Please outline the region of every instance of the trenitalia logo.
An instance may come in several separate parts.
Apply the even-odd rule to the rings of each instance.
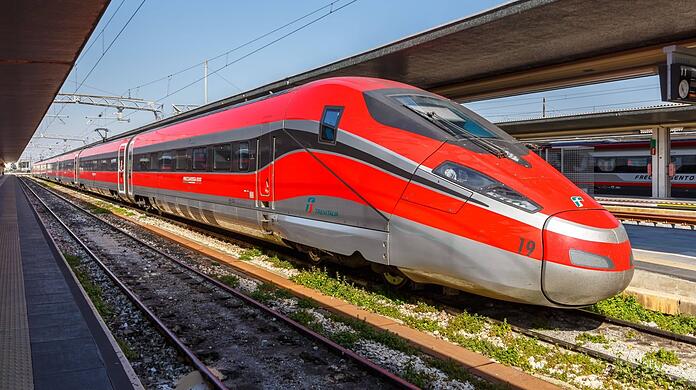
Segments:
[[[317,200],[313,197],[309,197],[307,200],[306,207],[306,214],[312,214],[314,207],[314,202]]]
[[[580,196],[573,196],[569,198],[575,205],[577,207],[583,207],[583,205],[584,199]]]
[[[308,197],[307,200],[305,210],[307,215],[313,214],[318,215],[336,217],[338,216],[338,211],[332,210],[322,209],[314,206],[316,199],[315,197]]]

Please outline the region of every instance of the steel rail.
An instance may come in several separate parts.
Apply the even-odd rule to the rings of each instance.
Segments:
[[[561,339],[528,329],[507,323],[513,331],[548,343],[557,345],[565,349],[575,352],[586,354],[597,359],[605,361],[614,364],[620,362],[628,365],[634,368],[639,368],[638,364],[578,345]],[[574,309],[584,315],[596,317],[595,318],[603,321],[629,327],[648,334],[690,344],[694,344],[696,337],[682,335],[614,318],[604,316],[600,314],[580,309]],[[148,214],[174,224],[209,234],[218,234],[199,227],[194,227],[182,222],[160,215],[145,211]],[[684,381],[696,387],[696,382],[667,373],[663,373],[669,378],[676,381]],[[87,193],[91,196],[95,196],[111,202],[123,203],[118,200],[106,197],[99,194]],[[456,314],[460,309],[447,305],[445,309]],[[502,321],[486,316],[492,323],[502,324]],[[133,207],[133,205],[127,204],[123,205],[127,207]],[[273,245],[268,243],[263,243],[263,245]],[[423,297],[427,299],[431,299],[431,297]],[[140,212],[144,211],[138,208]],[[439,304],[443,303],[435,301]]]
[[[663,330],[659,328],[652,327],[604,315],[584,309],[577,309],[575,310],[585,316],[592,317],[597,320],[613,324],[632,328],[641,332],[660,337],[696,346],[696,337]]]
[[[305,335],[320,342],[332,350],[340,354],[348,357],[360,365],[380,376],[386,379],[393,384],[405,389],[418,389],[418,387],[403,379],[380,366],[318,333],[293,320],[287,316],[248,296],[199,271],[187,264],[173,257],[159,249],[117,226],[96,216],[87,210],[73,203],[61,195],[56,193],[52,190],[42,186],[43,189],[85,214],[108,226],[112,229],[128,237],[176,264],[181,267],[239,299],[282,321],[300,333]]]
[[[506,323],[510,327],[511,331],[533,338],[540,340],[547,343],[559,346],[567,350],[584,354],[597,359],[613,364],[621,363],[629,366],[635,369],[639,369],[640,365],[625,359],[613,356],[609,354],[595,350],[552,336],[526,328]],[[696,387],[696,381],[692,381],[688,379],[662,371],[661,373],[673,381],[678,382],[687,383],[689,386]],[[449,306],[445,306],[444,310],[453,314],[458,314],[462,310]],[[503,324],[506,322],[486,316],[486,321],[499,325]]]
[[[609,210],[616,218],[622,220],[639,221],[658,223],[664,223],[686,225],[696,225],[696,217],[673,215],[669,215],[657,213],[641,212],[637,212]]]
[[[217,376],[215,376],[203,362],[165,325],[163,321],[156,316],[103,262],[60,218],[32,188],[21,179],[24,188],[30,191],[33,195],[51,215],[82,248],[92,259],[123,292],[146,316],[156,327],[164,337],[172,343],[180,352],[184,354],[189,361],[203,376],[205,380],[216,389],[223,390],[228,389]],[[38,215],[38,211],[33,204],[29,203]],[[24,193],[28,198],[28,193],[23,188]]]

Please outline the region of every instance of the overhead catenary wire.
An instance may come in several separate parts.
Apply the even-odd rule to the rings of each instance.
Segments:
[[[84,83],[89,77],[99,64],[109,50],[118,39],[125,30],[130,23],[140,10],[144,4],[145,4],[146,0],[142,0],[140,4],[133,13],[132,13],[130,17],[118,33],[114,38],[109,44],[104,51],[100,56],[87,74],[82,80],[76,89],[76,93]]]
[[[659,86],[634,86],[632,87],[627,87],[607,89],[602,91],[590,92],[581,92],[565,94],[561,96],[552,96],[546,97],[546,102],[556,102],[566,100],[573,100],[591,97],[609,95],[615,95],[623,93],[655,90],[659,89]],[[531,96],[529,97],[515,97],[514,99],[515,103],[496,105],[502,103],[498,100],[492,100],[476,102],[471,102],[474,104],[483,106],[484,105],[489,105],[477,109],[477,111],[493,111],[499,109],[513,107],[526,106],[535,104],[542,100],[542,96]]]
[[[555,102],[567,100],[573,100],[591,97],[610,95],[614,95],[623,93],[656,90],[660,88],[657,86],[653,86],[649,87],[636,87],[628,88],[610,89],[599,92],[587,93],[568,94],[561,97],[547,97],[545,102]],[[533,105],[540,101],[540,97],[534,97],[532,101],[520,102],[511,104],[495,105],[491,107],[481,107],[476,111],[493,111],[505,108]],[[489,101],[487,102],[477,102],[475,103],[483,105],[486,104],[494,104],[497,102]]]
[[[84,51],[82,51],[80,55],[75,64],[75,68],[86,55],[94,44],[98,41],[100,36],[104,37],[103,36],[106,29],[108,27],[115,16],[119,11],[125,2],[125,0],[122,0],[121,2],[113,13],[99,33],[95,37]]]
[[[144,4],[145,4],[146,0],[142,0],[138,7],[136,9],[131,15],[114,38],[112,40],[102,53],[90,70],[82,80],[77,86],[75,90],[76,94],[78,91],[93,72],[110,49],[122,34],[130,23],[138,13]],[[52,121],[46,126],[45,130],[47,130],[55,121],[58,117],[54,117]],[[57,115],[60,115],[64,109],[65,106],[62,106]]]
[[[359,0],[352,0],[347,3],[335,9],[331,8],[328,13],[318,17],[283,35],[265,44],[238,58],[231,62],[229,62],[209,73],[208,76],[214,74],[264,49],[280,41],[329,16],[332,14],[337,12],[358,1]],[[206,77],[200,77],[180,88],[156,100],[158,102],[183,90],[203,80]]]
[[[613,103],[607,104],[587,106],[575,107],[564,109],[559,109],[547,110],[547,112],[560,112],[577,110],[586,109],[592,109],[602,107],[620,106],[636,104],[653,103],[657,101],[653,100],[641,100],[639,101],[634,101]],[[495,114],[485,115],[488,117],[511,117],[534,114],[538,114],[542,112],[539,110],[535,111],[519,112],[513,113]]]
[[[292,20],[286,23],[237,46],[208,60],[210,61],[224,57],[235,51],[254,43],[311,16],[328,8],[329,12],[319,17],[314,19],[265,45],[254,50],[232,61],[227,60],[224,66],[209,73],[208,76],[214,75],[218,76],[237,89],[242,89],[218,73],[221,70],[252,55],[293,34],[356,2],[358,0],[353,0],[335,9],[334,5],[341,2],[341,0],[335,0],[327,4]],[[170,83],[172,76],[179,74],[202,65],[205,61],[200,62],[179,71],[149,82],[128,89],[131,90],[138,89],[162,80],[168,80],[167,87],[167,94],[163,97],[157,100],[157,102],[185,89],[204,79],[200,78],[180,89],[170,92]],[[136,113],[132,112],[125,116],[126,119],[130,117]],[[106,126],[113,124],[116,121],[110,121]]]
[[[234,52],[250,45],[256,42],[290,26],[319,12],[327,8],[332,9],[333,5],[341,1],[342,0],[335,0],[327,4],[288,22],[267,32],[248,41],[211,58],[208,58],[207,61],[213,61],[226,56]],[[175,72],[169,74],[165,76],[149,81],[128,89],[128,91],[135,90],[169,79],[172,77],[196,68],[204,64],[205,60],[204,60]]]
[[[208,76],[215,75],[220,71],[244,59],[304,29],[333,14],[358,1],[359,0],[352,0],[336,8],[332,5],[340,1],[334,1],[319,9],[319,10],[331,7],[328,12],[314,19],[279,37],[243,55],[208,73]],[[156,100],[155,102],[159,102],[166,98],[184,90],[202,81],[205,77],[200,77],[180,88],[168,93],[164,96]],[[135,112],[132,112],[125,117],[127,118],[135,114]],[[295,20],[303,19],[306,17],[301,17]],[[317,12],[313,12],[309,14],[314,14]],[[269,34],[263,34],[266,36]],[[245,44],[239,45],[244,46]],[[256,41],[257,39],[252,40]]]

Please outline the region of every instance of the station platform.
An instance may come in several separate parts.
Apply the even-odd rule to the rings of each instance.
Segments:
[[[86,298],[67,265],[38,220],[20,186],[19,179],[10,175],[0,176],[0,389],[126,389],[143,388],[111,335]]]
[[[638,269],[664,274],[691,281],[696,282],[696,231],[680,229],[634,225],[624,224],[634,251],[634,258]]]
[[[683,314],[696,315],[696,231],[669,227],[659,227],[635,225],[624,223],[625,227],[633,248],[634,262],[636,270],[632,280],[625,292],[635,297],[646,308],[670,314]]]

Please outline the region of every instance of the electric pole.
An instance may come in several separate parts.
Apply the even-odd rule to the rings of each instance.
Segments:
[[[546,97],[542,97],[542,118],[545,118],[546,116]]]

